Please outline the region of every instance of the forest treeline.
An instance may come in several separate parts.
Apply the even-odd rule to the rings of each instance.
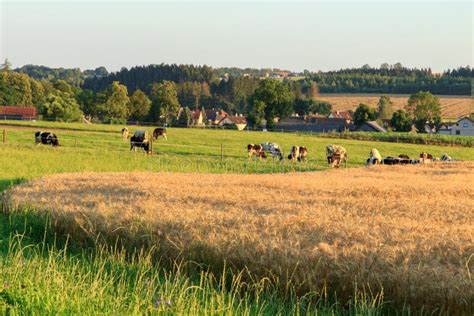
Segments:
[[[53,68],[28,65],[13,70],[7,59],[0,67],[0,105],[36,106],[43,117],[68,121],[77,120],[84,115],[99,120],[123,122],[130,119],[170,124],[178,122],[180,113],[184,113],[187,117],[181,119],[189,125],[189,113],[195,109],[209,108],[222,109],[231,114],[245,114],[250,124],[259,125],[264,121],[270,129],[277,118],[283,118],[295,113],[301,115],[313,113],[328,114],[331,110],[331,104],[317,100],[320,92],[366,92],[415,94],[424,90],[423,101],[431,104],[439,103],[430,95],[468,92],[471,88],[471,76],[473,71],[469,66],[447,71],[442,75],[434,75],[430,69],[411,69],[398,65],[383,65],[379,68],[365,67],[321,73],[305,72],[301,74],[289,73],[283,70],[268,74],[269,69],[253,70],[249,74],[246,69],[232,68],[213,68],[206,66],[163,64],[159,65],[139,66],[110,73],[103,67],[92,70]],[[361,104],[355,114],[359,122],[375,119],[391,119],[393,114],[391,101],[382,99],[377,111]],[[438,104],[432,113],[399,113],[406,126],[418,117],[421,127],[423,120],[438,125],[440,112]]]
[[[372,67],[365,65],[359,68],[354,68],[323,72],[311,72],[307,70],[301,73],[296,73],[286,70],[266,68],[262,69],[229,67],[215,68],[204,66],[165,64],[132,67],[128,69],[124,67],[120,71],[109,73],[103,66],[93,70],[82,71],[78,69],[50,68],[43,66],[27,65],[14,70],[27,74],[36,79],[57,80],[61,79],[73,85],[96,92],[103,90],[114,81],[118,81],[126,85],[131,92],[137,89],[146,90],[152,82],[171,81],[178,83],[187,81],[194,82],[205,82],[209,85],[215,85],[222,79],[249,77],[256,79],[264,78],[276,74],[288,74],[290,80],[295,81],[302,91],[307,88],[313,80],[318,86],[319,92],[324,93],[377,93],[410,94],[420,91],[427,91],[433,94],[446,95],[471,95],[471,81],[474,76],[474,70],[468,66],[455,69],[449,69],[440,74],[433,73],[430,68],[425,69],[407,68],[398,63],[393,65],[383,64],[379,67]]]

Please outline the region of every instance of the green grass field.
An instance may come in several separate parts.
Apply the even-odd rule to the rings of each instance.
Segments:
[[[302,297],[293,296],[290,289],[284,294],[265,285],[265,280],[246,283],[241,280],[238,272],[226,273],[217,278],[205,272],[206,268],[196,263],[181,262],[174,265],[152,262],[150,253],[142,252],[128,253],[111,245],[88,245],[84,247],[55,234],[51,229],[47,217],[32,210],[21,211],[0,217],[0,314],[145,314],[149,313],[188,314],[315,314],[377,315],[392,312],[377,293],[355,293],[353,301],[341,306],[334,297],[314,301],[312,294]],[[447,153],[457,160],[474,160],[474,148],[448,147],[321,138],[315,136],[279,133],[245,132],[222,130],[168,129],[168,141],[160,140],[154,143],[154,156],[129,152],[129,142],[122,141],[120,133],[121,126],[34,122],[1,122],[0,128],[6,130],[6,143],[0,142],[0,192],[15,184],[44,175],[63,172],[108,171],[196,172],[201,173],[259,173],[313,171],[328,169],[325,159],[325,146],[331,143],[343,145],[350,152],[347,167],[362,167],[372,147],[378,148],[383,156],[406,154],[416,157],[422,150],[438,156]],[[309,150],[309,162],[302,164],[272,161],[249,161],[246,156],[246,144],[270,141],[279,143],[287,154],[292,145],[306,145]],[[54,130],[62,146],[58,148],[34,144],[34,130]]]

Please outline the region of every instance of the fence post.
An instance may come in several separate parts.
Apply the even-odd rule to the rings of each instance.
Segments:
[[[221,140],[221,162],[223,162],[224,158],[224,156],[223,143]]]
[[[6,129],[3,129],[3,135],[2,140],[3,138],[3,143],[7,142],[6,141]]]
[[[150,155],[153,155],[153,136],[151,136],[150,141]]]

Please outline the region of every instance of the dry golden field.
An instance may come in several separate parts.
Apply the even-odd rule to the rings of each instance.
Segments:
[[[381,95],[371,94],[322,94],[317,98],[319,100],[331,103],[334,110],[345,111],[350,110],[354,111],[359,104],[363,103],[376,108],[378,101]],[[443,118],[449,118],[454,119],[468,115],[472,112],[474,112],[474,99],[470,96],[438,96],[440,100]],[[396,110],[404,108],[408,101],[409,95],[394,95],[386,94],[394,103],[394,107]]]
[[[245,267],[255,276],[274,275],[283,287],[290,281],[302,291],[325,289],[329,294],[336,293],[341,301],[353,296],[356,287],[377,293],[383,289],[383,299],[397,306],[407,304],[412,307],[460,314],[474,312],[474,163],[447,163],[427,165],[379,167],[338,170],[324,172],[259,175],[146,173],[85,173],[52,175],[19,185],[6,193],[11,206],[30,205],[38,209],[49,209],[59,232],[66,232],[78,240],[85,235],[94,236],[102,235],[110,239],[120,236],[129,246],[156,245],[163,257],[191,259],[219,268],[224,261],[239,269]]]

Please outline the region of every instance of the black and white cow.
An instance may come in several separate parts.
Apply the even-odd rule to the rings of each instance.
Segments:
[[[135,131],[133,136],[130,138],[130,142],[131,146],[130,150],[134,150],[136,153],[136,148],[142,148],[145,152],[149,154],[151,153],[148,132],[143,130],[139,130]]]
[[[37,131],[36,133],[35,131],[35,142],[37,145],[42,144],[55,146],[59,146],[59,142],[57,136],[54,134],[50,132]]]
[[[281,161],[284,160],[283,152],[278,144],[270,142],[265,142],[260,144],[263,149],[264,152],[271,154],[272,157],[279,157],[277,158]]]
[[[158,127],[160,128],[155,128],[155,130],[153,132],[153,139],[156,140],[157,140],[159,136],[162,136],[166,141],[167,139],[167,130],[166,128]]]

